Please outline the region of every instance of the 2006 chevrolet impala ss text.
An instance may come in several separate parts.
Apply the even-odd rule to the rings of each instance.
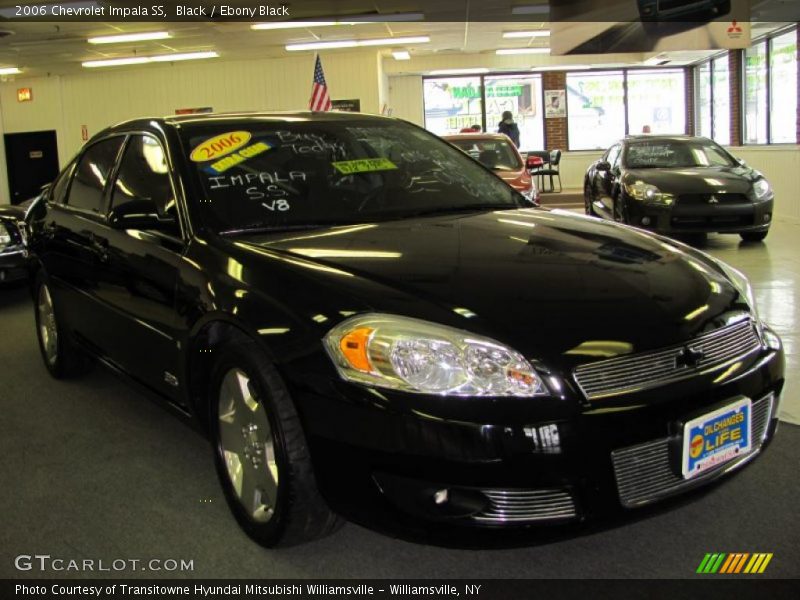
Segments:
[[[55,377],[78,375],[92,356],[137,382],[198,423],[209,436],[225,496],[239,523],[252,538],[265,545],[298,543],[333,531],[343,517],[393,531],[447,533],[486,531],[492,537],[541,525],[594,523],[709,483],[759,455],[773,435],[785,375],[781,341],[758,317],[749,282],[740,272],[693,248],[634,228],[568,213],[537,209],[485,167],[424,130],[398,120],[355,114],[292,113],[171,117],[127,122],[97,134],[67,167],[31,212],[32,279],[38,336],[45,364]]]

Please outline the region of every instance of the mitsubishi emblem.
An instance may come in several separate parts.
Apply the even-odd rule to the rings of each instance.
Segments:
[[[719,199],[714,195],[712,194],[709,199],[708,202],[710,204],[717,204],[719,203]]]

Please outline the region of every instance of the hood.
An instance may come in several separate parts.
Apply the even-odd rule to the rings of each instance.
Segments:
[[[751,191],[753,182],[758,176],[748,167],[737,166],[735,167],[702,167],[671,169],[631,169],[627,171],[625,177],[626,183],[639,180],[657,187],[662,191],[675,194],[690,193],[715,193],[723,192],[728,193],[747,194]]]
[[[450,325],[493,337],[534,358],[571,364],[680,343],[705,330],[721,326],[739,295],[724,276],[700,255],[639,230],[570,213],[532,209],[521,209],[474,214],[441,216],[314,231],[307,234],[287,233],[240,238],[240,243],[278,253],[292,260],[305,260],[354,275],[341,280],[373,310],[416,316],[429,313],[434,304]],[[414,306],[394,304],[394,295],[415,298],[420,310],[414,315]],[[372,287],[356,284],[365,279],[380,285]],[[330,291],[319,289],[321,301]]]

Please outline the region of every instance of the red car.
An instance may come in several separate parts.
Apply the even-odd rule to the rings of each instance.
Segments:
[[[539,191],[529,171],[534,165],[528,165],[510,139],[502,134],[480,133],[441,136],[446,140],[475,159],[494,172],[513,188],[521,193],[537,206],[541,205]]]

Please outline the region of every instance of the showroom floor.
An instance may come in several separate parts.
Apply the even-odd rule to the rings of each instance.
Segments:
[[[102,368],[75,382],[51,381],[41,363],[35,339],[31,305],[23,287],[0,290],[0,554],[0,577],[43,576],[14,570],[14,557],[20,554],[45,554],[66,559],[192,559],[194,571],[162,575],[199,577],[518,578],[554,577],[691,578],[706,552],[774,552],[766,577],[800,577],[800,524],[795,516],[800,492],[800,427],[783,422],[773,444],[761,458],[729,481],[666,511],[655,513],[617,528],[543,545],[481,551],[425,546],[389,538],[350,524],[331,537],[306,546],[277,551],[262,550],[243,535],[228,512],[216,481],[208,445],[200,436]],[[785,420],[800,424],[800,400],[795,392],[800,374],[800,307],[795,300],[800,283],[800,225],[777,223],[765,244],[738,245],[738,238],[713,236],[705,248],[743,270],[753,279],[763,316],[783,337],[788,354],[787,387],[781,414]],[[112,575],[159,577],[160,573],[123,572]],[[75,573],[49,573],[53,576],[81,576]]]

